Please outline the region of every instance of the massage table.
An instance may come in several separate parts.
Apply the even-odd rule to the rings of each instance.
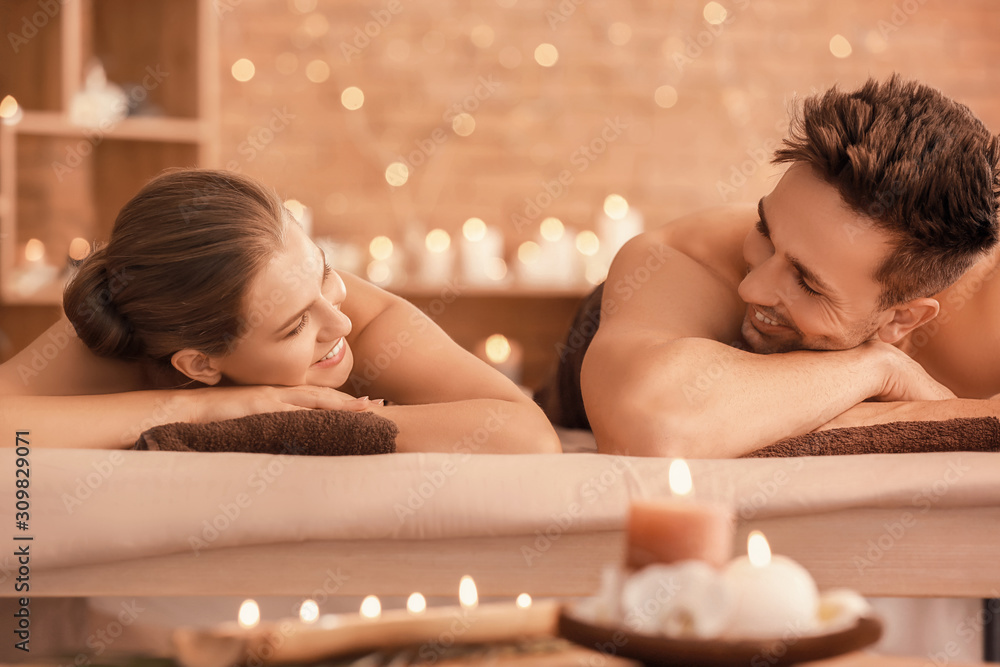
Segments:
[[[668,460],[581,453],[542,455],[394,454],[372,456],[302,457],[255,454],[38,449],[30,451],[30,523],[27,532],[15,531],[13,490],[7,493],[0,512],[13,533],[34,538],[30,543],[30,596],[72,596],[335,595],[454,595],[461,575],[473,575],[481,596],[582,596],[594,593],[604,564],[621,562],[628,505],[633,498],[668,496]],[[743,553],[748,530],[763,530],[775,551],[804,563],[822,588],[847,586],[871,596],[1000,597],[1000,455],[987,453],[936,453],[690,461],[696,498],[728,503],[737,517],[735,552]],[[18,563],[10,547],[0,559],[0,591],[13,596]],[[14,450],[5,448],[0,456],[13,488]]]

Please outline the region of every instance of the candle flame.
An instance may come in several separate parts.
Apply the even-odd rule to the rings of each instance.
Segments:
[[[493,334],[487,338],[485,345],[485,353],[489,361],[495,364],[505,363],[509,358],[512,350],[509,342],[507,338],[501,334]]]
[[[90,244],[85,238],[77,237],[71,241],[68,252],[70,257],[75,260],[83,260],[90,252]]]
[[[465,575],[460,579],[459,597],[460,602],[463,608],[475,608],[478,604],[478,595],[475,583],[471,576]]]
[[[45,253],[45,245],[41,240],[34,238],[27,240],[25,248],[25,259],[29,261],[36,261],[41,260]]]
[[[771,560],[771,552],[768,541],[761,531],[752,531],[748,537],[748,556],[751,564],[757,567],[763,567],[769,564]]]
[[[526,593],[521,593],[516,599],[516,605],[520,608],[526,608],[530,607],[532,603],[532,599],[530,595]]]
[[[518,258],[523,264],[530,264],[538,260],[541,253],[541,250],[539,245],[533,241],[526,241],[520,245],[517,252]]]
[[[374,260],[387,260],[393,254],[394,248],[391,239],[385,236],[376,236],[369,244],[369,250]]]
[[[507,272],[506,262],[502,258],[495,257],[491,258],[488,258],[485,268],[485,272],[488,278],[495,281],[503,280]]]
[[[542,237],[546,240],[552,242],[560,240],[564,234],[565,228],[562,222],[558,218],[550,217],[543,220],[540,226],[540,232]]]
[[[409,596],[406,606],[408,611],[413,614],[418,614],[423,613],[426,609],[426,601],[423,595],[418,592],[415,592]]]
[[[683,459],[675,459],[671,464],[669,468],[669,484],[672,494],[680,496],[686,496],[690,494],[693,489],[693,483],[689,467]]]
[[[441,253],[448,249],[450,245],[450,236],[445,230],[439,228],[431,230],[426,236],[425,245],[429,251],[435,253]]]
[[[378,597],[374,595],[368,595],[362,602],[360,609],[360,613],[364,618],[375,619],[381,615],[381,604]]]
[[[238,614],[238,623],[243,628],[252,628],[258,625],[260,621],[260,612],[258,604],[252,599],[247,599],[240,606]]]
[[[622,220],[627,215],[629,208],[627,200],[619,194],[611,194],[606,197],[604,204],[604,213],[614,220]]]
[[[15,98],[11,95],[6,95],[0,103],[0,118],[7,120],[12,119],[18,114],[19,109],[19,105]]]
[[[482,240],[486,237],[487,228],[485,223],[482,219],[473,217],[468,219],[463,226],[463,234],[468,241],[477,242]]]
[[[316,622],[319,618],[319,607],[316,601],[308,599],[301,604],[299,612],[299,617],[304,623],[311,624]]]

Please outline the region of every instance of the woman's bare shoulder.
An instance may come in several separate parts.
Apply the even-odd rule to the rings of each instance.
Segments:
[[[87,395],[113,393],[146,389],[141,368],[138,364],[102,358],[94,355],[78,337],[71,323],[65,315],[11,359],[0,366],[0,393],[19,395]]]

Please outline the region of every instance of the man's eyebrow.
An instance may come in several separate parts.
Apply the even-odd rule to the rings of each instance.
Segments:
[[[759,200],[757,209],[759,220],[756,226],[757,231],[766,238],[770,237],[769,229],[763,209],[763,197]]]
[[[284,324],[276,330],[276,333],[280,333],[289,327],[303,316],[304,313],[311,307],[312,303],[311,303],[293,316]],[[326,268],[326,260],[325,251],[320,247],[319,249],[321,257],[321,265],[323,269],[321,273],[320,288],[325,284],[327,273]]]

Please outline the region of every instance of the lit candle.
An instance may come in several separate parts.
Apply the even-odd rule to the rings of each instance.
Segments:
[[[498,228],[487,225],[480,218],[470,218],[463,225],[460,243],[462,277],[467,282],[474,285],[488,285],[497,283],[497,262],[503,262],[504,244],[503,234]],[[505,269],[499,278],[505,274]]]
[[[46,248],[44,242],[34,237],[25,243],[23,255],[25,261],[16,269],[13,284],[15,291],[26,296],[34,293],[55,281],[60,270],[46,261]]]
[[[635,570],[653,563],[671,563],[684,560],[703,560],[717,567],[723,566],[732,555],[732,515],[727,509],[719,505],[707,503],[696,503],[691,500],[693,485],[689,468],[683,460],[677,458],[670,467],[668,476],[673,499],[655,499],[632,501],[628,521],[626,566]]]
[[[319,618],[319,606],[313,599],[306,599],[300,607],[299,616],[301,621],[307,624],[314,624]]]
[[[449,235],[444,229],[433,229],[425,236],[425,251],[422,262],[420,276],[423,283],[429,285],[442,285],[449,281],[453,275],[455,256],[454,249]]]
[[[241,605],[238,612],[238,623],[241,628],[247,629],[256,627],[260,622],[260,612],[258,604],[252,599],[246,599]]]
[[[368,595],[363,600],[360,609],[360,615],[366,619],[378,619],[381,615],[381,604],[379,598],[374,595]]]
[[[238,623],[229,622],[209,628],[182,628],[175,631],[174,641],[179,661],[183,664],[204,664],[207,655],[226,655],[229,662],[242,664],[252,657],[258,665],[272,665],[313,662],[338,656],[379,649],[419,645],[450,635],[455,643],[484,644],[534,637],[552,637],[555,631],[559,603],[553,600],[532,601],[527,594],[520,595],[515,602],[480,604],[476,585],[471,576],[463,576],[459,586],[459,606],[427,608],[423,595],[414,592],[407,601],[407,609],[382,610],[379,600],[375,595],[367,596],[361,604],[360,613],[319,616],[318,606],[307,609],[308,600],[301,606],[298,619],[289,618],[260,623],[259,611],[254,600],[246,600],[241,607]],[[305,617],[314,613],[318,620],[308,622]]]
[[[630,239],[644,231],[644,223],[642,215],[628,204],[624,197],[616,194],[611,194],[606,197],[603,208],[603,212],[598,221],[598,227],[602,249],[609,263],[624,244]]]
[[[735,596],[735,605],[729,626],[723,635],[730,639],[779,638],[791,630],[807,634],[817,623],[819,600],[816,584],[807,570],[792,559],[780,555],[772,556],[768,542],[762,533],[753,530],[748,537],[748,555],[733,559],[723,571],[723,576]]]
[[[499,371],[516,384],[522,382],[523,348],[517,341],[510,340],[501,334],[494,334],[476,344],[474,352],[475,355],[486,362]]]

